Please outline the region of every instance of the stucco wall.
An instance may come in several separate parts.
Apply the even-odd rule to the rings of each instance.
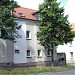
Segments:
[[[16,41],[14,44],[14,52],[13,50],[14,54],[14,63],[27,63],[26,54],[27,45],[26,44],[26,24],[25,20],[17,20],[16,23],[17,21],[18,25],[22,25],[21,29],[19,31],[20,36],[21,34],[21,38],[16,38],[15,42]],[[19,50],[19,53],[15,53],[15,50]]]
[[[75,62],[75,37],[74,40],[73,39],[72,44],[68,43],[63,45],[59,45],[57,48],[57,52],[60,53],[61,52],[65,52],[66,56],[66,59],[67,63]],[[73,56],[72,58],[70,52],[73,52]]]
[[[9,63],[13,62],[13,45],[12,41],[8,40],[0,39],[0,63]]]
[[[45,61],[51,61],[51,56],[47,56],[47,50],[45,50],[43,46],[42,46],[38,43],[39,41],[37,39],[37,31],[39,30],[37,24],[38,22],[37,21],[33,21],[29,20],[28,20],[19,19],[15,21],[19,24],[17,25],[22,25],[21,29],[19,30],[19,34],[21,34],[21,38],[16,38],[15,42],[14,43],[8,40],[7,41],[5,40],[0,39],[0,63],[7,63],[14,62],[15,64],[20,63],[36,62]],[[27,40],[26,37],[26,31],[30,31],[31,33],[31,39]],[[27,56],[27,50],[31,50],[31,56],[29,59]],[[57,54],[55,49],[54,52],[54,60],[57,60]],[[41,57],[38,57],[38,50],[41,50]],[[15,50],[19,50],[19,53],[15,53]]]
[[[26,30],[31,32],[31,39],[29,40],[27,40],[27,49],[30,50],[31,50],[31,58],[27,58],[27,62],[33,62],[46,61],[51,61],[51,56],[49,57],[47,56],[47,52],[44,48],[44,47],[40,45],[38,40],[37,39],[37,31],[39,30],[37,24],[37,22],[33,21],[31,21],[27,20],[26,23]],[[57,60],[57,53],[55,48],[54,53],[54,60]],[[38,53],[36,52],[39,50],[41,50],[41,57],[38,57]]]

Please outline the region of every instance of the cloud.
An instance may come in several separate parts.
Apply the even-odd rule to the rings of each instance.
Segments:
[[[68,0],[68,1],[65,7],[65,14],[68,14],[69,16],[68,20],[69,20],[70,23],[75,23],[75,16],[74,18],[75,12],[75,0]]]
[[[21,4],[21,7],[31,8],[32,9],[36,9],[37,10],[38,9],[38,5],[44,1],[42,0],[14,0],[17,1],[20,6]]]

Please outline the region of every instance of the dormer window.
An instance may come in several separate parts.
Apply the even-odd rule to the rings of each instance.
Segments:
[[[37,19],[40,20],[40,14],[38,12]]]
[[[26,16],[22,13],[18,13],[20,17],[24,17]]]

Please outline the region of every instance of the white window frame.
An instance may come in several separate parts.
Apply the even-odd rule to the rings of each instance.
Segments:
[[[27,50],[27,57],[32,57],[31,56],[31,50]],[[29,56],[28,55],[28,51],[30,51]]]
[[[50,50],[47,50],[47,55],[48,57],[52,55]]]
[[[37,56],[40,57],[42,57],[42,50],[38,50],[37,52]],[[40,53],[39,54],[39,52],[40,52]]]
[[[31,40],[31,32],[30,31],[26,31],[26,38],[27,40]],[[27,32],[29,32],[28,36],[30,37],[27,37]]]
[[[71,57],[73,57],[73,52],[70,52]]]

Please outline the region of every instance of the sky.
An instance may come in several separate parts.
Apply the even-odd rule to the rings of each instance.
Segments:
[[[14,0],[17,1],[19,4],[20,5],[23,7],[34,9],[38,10],[36,9],[38,9],[38,5],[42,3],[44,1],[42,0],[21,0],[23,1],[19,0]]]
[[[61,5],[59,6],[63,6],[65,9],[65,14],[68,14],[69,16],[68,20],[69,20],[70,23],[75,23],[75,16],[74,18],[75,10],[75,0],[56,0],[59,2],[61,1]],[[23,7],[29,8],[33,9],[38,10],[38,5],[42,3],[44,0],[21,0],[23,1],[19,0],[14,0],[17,1],[20,6]]]
[[[69,19],[70,23],[75,23],[75,0],[68,0],[67,4],[65,6],[65,14],[68,14],[69,16],[68,21]]]

